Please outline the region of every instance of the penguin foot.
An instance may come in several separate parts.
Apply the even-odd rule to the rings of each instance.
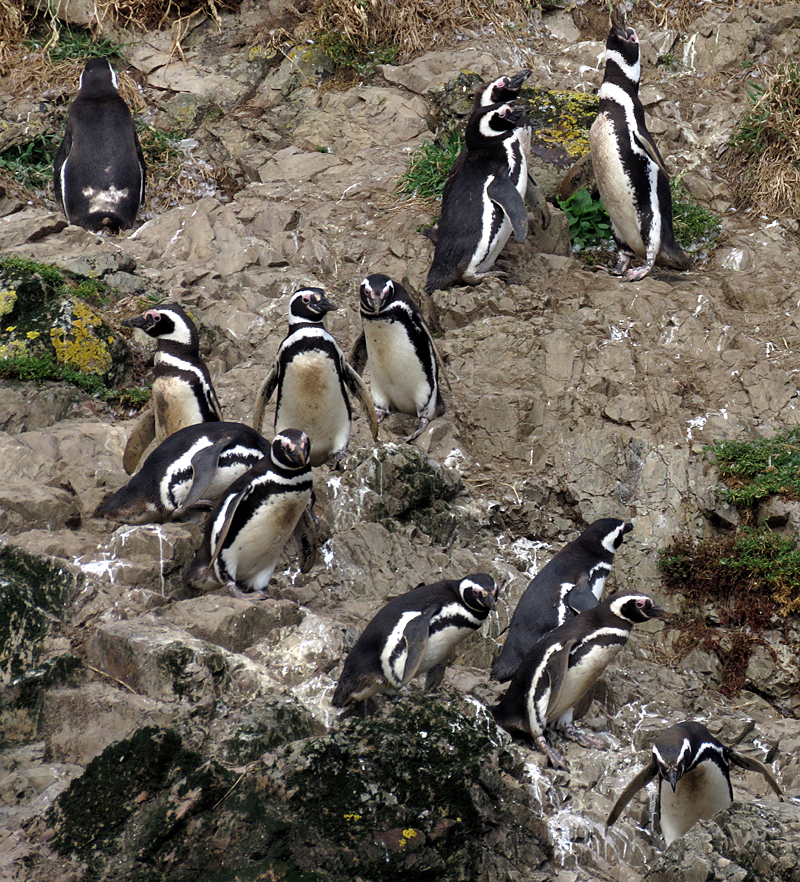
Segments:
[[[623,281],[626,282],[638,281],[649,275],[654,264],[648,261],[644,264],[637,268],[630,269],[624,274]]]
[[[248,591],[244,591],[237,586],[235,582],[230,581],[224,586],[232,596],[253,601],[258,601],[268,599],[268,596],[264,590],[257,589]]]
[[[607,743],[598,737],[589,735],[579,730],[573,725],[562,726],[560,730],[565,737],[584,747],[604,750],[608,747]]]
[[[409,443],[414,440],[422,434],[429,424],[430,420],[426,417],[422,417],[419,425],[417,429],[410,435],[405,438],[404,441]]]
[[[557,751],[554,750],[548,743],[544,735],[540,735],[534,738],[536,743],[549,759],[554,768],[569,771],[569,768],[566,762]]]
[[[624,275],[631,261],[631,255],[620,252],[617,263],[614,268],[610,271],[612,275],[620,276]]]
[[[384,419],[385,419],[389,412],[388,410],[378,406],[379,405],[374,406],[376,416],[376,420],[379,425]]]

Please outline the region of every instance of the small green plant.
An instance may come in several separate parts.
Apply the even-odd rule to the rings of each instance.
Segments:
[[[464,145],[463,139],[457,130],[451,130],[445,138],[442,146],[426,141],[411,155],[406,170],[398,181],[398,189],[405,195],[426,199],[441,197],[444,186],[457,157]]]
[[[37,262],[29,259],[9,256],[0,258],[0,271],[5,271],[5,275],[17,273],[26,276],[37,274],[48,284],[54,288],[56,297],[77,298],[98,306],[107,305],[110,301],[111,288],[99,279],[86,278],[69,271],[63,271],[52,265]]]
[[[657,66],[662,66],[676,69],[679,63],[678,58],[672,53],[667,53],[658,57],[656,63]]]
[[[47,134],[40,134],[25,144],[17,145],[6,150],[0,155],[0,169],[4,169],[15,181],[32,190],[45,189],[49,186],[53,178],[53,161],[60,138]]]
[[[611,236],[611,229],[609,216],[601,200],[594,200],[584,187],[565,200],[557,200],[559,206],[566,214],[570,231],[570,238],[575,248],[580,251],[590,248],[600,248],[606,245]]]
[[[64,276],[61,270],[54,266],[15,256],[1,256],[0,261],[0,270],[4,270],[10,273],[18,273],[25,276],[37,274],[47,283],[55,287],[60,286],[63,282]]]
[[[108,395],[108,389],[102,378],[96,374],[80,371],[59,362],[48,352],[24,354],[0,358],[0,377],[12,378],[39,383],[47,381],[64,381],[76,386],[93,397],[104,398]]]
[[[315,43],[325,51],[337,67],[351,69],[357,72],[361,77],[369,77],[374,76],[378,64],[393,64],[397,61],[398,49],[397,45],[365,45],[357,40],[346,40],[342,34],[330,33],[321,33],[315,37]]]
[[[40,49],[45,45],[47,54],[52,61],[62,61],[72,59],[87,59],[93,57],[119,57],[123,46],[105,38],[92,35],[89,31],[57,23],[57,40],[29,38],[23,42],[31,49]]]
[[[771,109],[768,102],[761,103],[766,93],[766,86],[753,82],[749,82],[744,85],[750,103],[754,105],[753,109],[745,112],[739,124],[734,131],[729,141],[730,146],[750,155],[760,154],[766,148],[768,141],[767,135],[771,129],[770,122]]]
[[[715,457],[717,469],[727,485],[722,497],[731,504],[741,508],[749,508],[771,495],[776,494],[800,500],[800,428],[793,428],[777,434],[771,439],[756,439],[751,441],[729,440],[717,441],[705,448]]]
[[[676,239],[688,252],[693,253],[702,249],[718,238],[722,224],[722,218],[700,205],[678,179],[674,179],[671,183],[673,225]]]

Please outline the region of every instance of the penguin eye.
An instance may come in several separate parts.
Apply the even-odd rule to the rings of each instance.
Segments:
[[[308,294],[304,294],[302,297],[304,303],[309,303],[312,297]]]
[[[638,609],[643,609],[647,607],[648,603],[648,601],[642,598],[636,600],[636,605]]]
[[[153,310],[145,314],[148,318],[157,323],[161,320],[162,316],[160,312]]]

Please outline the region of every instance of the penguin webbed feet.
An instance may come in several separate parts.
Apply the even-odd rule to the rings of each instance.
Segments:
[[[554,768],[569,772],[569,766],[560,754],[549,745],[544,734],[534,737],[535,743],[548,758]]]
[[[618,256],[617,262],[613,269],[609,270],[612,275],[619,276],[623,276],[626,272],[632,259],[632,255],[622,252]]]
[[[403,439],[407,444],[413,441],[422,434],[430,423],[430,419],[426,417],[422,417],[418,426],[416,430],[411,434]]]
[[[560,727],[560,732],[568,739],[586,748],[590,748],[602,750],[606,750],[608,746],[606,742],[596,736],[590,735],[578,729],[573,724],[569,724]]]
[[[223,588],[232,596],[253,601],[258,601],[268,599],[266,591],[262,589],[255,589],[246,591],[241,589],[234,581],[228,581]]]

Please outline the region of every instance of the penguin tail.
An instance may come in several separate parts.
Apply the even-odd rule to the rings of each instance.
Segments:
[[[114,212],[108,211],[90,214],[86,219],[85,228],[93,232],[109,232],[115,234],[131,226],[131,222]]]
[[[460,280],[460,275],[456,273],[452,270],[439,267],[434,264],[429,271],[424,289],[426,293],[431,294],[438,290],[443,290],[448,288]]]
[[[674,242],[667,244],[663,244],[657,256],[656,263],[661,266],[676,270],[688,270],[694,267],[694,259],[688,255],[684,251],[678,244]]]

